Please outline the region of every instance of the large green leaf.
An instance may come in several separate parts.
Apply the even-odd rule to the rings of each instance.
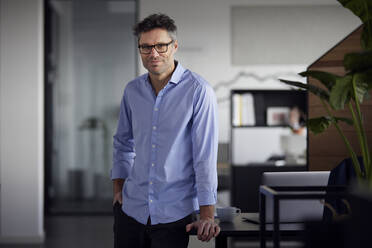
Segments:
[[[363,99],[369,99],[369,90],[372,89],[372,69],[371,69],[367,71],[354,74],[354,79],[356,83],[357,98],[360,103],[361,103],[365,100]]]
[[[356,90],[356,99],[360,102],[358,103],[362,103],[364,100],[368,92],[368,84],[362,82],[360,83],[355,84],[357,85]]]
[[[310,76],[311,77],[318,80],[319,81],[329,90],[331,90],[334,85],[335,84],[337,79],[340,78],[340,77],[334,74],[327,72],[322,71],[318,71],[314,70],[315,71],[305,71],[298,74],[304,77],[306,77]]]
[[[332,122],[332,119],[328,116],[324,116],[322,117],[312,118],[307,121],[307,125],[311,132],[315,133],[313,134],[318,134],[323,132],[329,127]]]
[[[334,86],[331,91],[329,101],[332,108],[337,110],[338,109],[343,109],[345,104],[349,102],[350,101],[350,97],[352,94],[352,75],[347,75],[339,78]]]
[[[372,50],[372,1],[370,0],[337,0],[346,8],[347,8],[352,11],[355,15],[359,17],[364,25],[361,40],[361,44],[363,49],[368,50]]]
[[[305,89],[316,95],[322,99],[326,100],[328,103],[329,99],[329,93],[323,89],[313,85],[309,84],[305,84],[301,82],[295,81],[291,81],[282,79],[278,79],[282,82],[288,85],[298,87],[302,89]]]
[[[367,84],[367,90],[368,90],[372,89],[372,69],[370,69],[363,72],[355,73],[355,76],[354,76],[357,83],[358,84]]]
[[[353,53],[349,53],[344,56],[344,66],[347,71],[357,72],[366,70],[371,69],[372,69],[372,51],[362,51],[364,52]]]
[[[331,91],[329,100],[330,104],[333,109],[343,109],[345,104],[349,102],[351,98],[355,98],[358,102],[362,103],[366,96],[368,96],[368,90],[372,88],[372,69],[365,72],[355,73],[354,78],[356,85],[355,95],[352,82],[353,78],[353,74],[348,74],[345,76],[339,78],[334,86]]]
[[[367,91],[365,95],[364,96],[364,100],[370,100],[371,98],[371,97],[368,91]]]
[[[315,133],[313,134],[318,134],[323,132],[331,125],[333,121],[338,122],[343,122],[349,125],[353,125],[353,120],[349,118],[341,117],[333,117],[333,118],[329,116],[321,116],[323,117],[312,118],[307,121],[307,125],[311,132]]]
[[[363,49],[368,50],[372,50],[372,19],[370,20],[364,24],[364,25],[361,37],[361,45]]]
[[[344,7],[349,9],[350,10],[357,16],[361,19],[363,23],[367,22],[367,21],[372,19],[372,1],[370,0],[338,0]]]

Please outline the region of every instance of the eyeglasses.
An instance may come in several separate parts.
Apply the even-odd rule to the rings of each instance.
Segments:
[[[159,53],[164,53],[168,51],[168,46],[174,42],[174,40],[173,40],[168,43],[160,43],[152,45],[138,45],[139,50],[141,54],[150,54],[153,48]]]

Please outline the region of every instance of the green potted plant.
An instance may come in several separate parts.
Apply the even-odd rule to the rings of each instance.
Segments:
[[[326,111],[327,115],[314,118],[308,120],[307,123],[309,130],[315,134],[324,132],[330,125],[334,125],[336,129],[341,136],[351,157],[358,181],[367,181],[369,186],[372,187],[372,170],[371,151],[367,139],[363,121],[363,116],[361,110],[360,105],[365,99],[369,97],[369,93],[372,88],[372,1],[368,0],[338,0],[344,7],[350,10],[361,19],[363,26],[361,41],[362,51],[357,53],[350,53],[345,55],[343,62],[346,73],[343,77],[328,72],[309,70],[298,74],[304,77],[311,77],[321,82],[324,87],[320,87],[310,84],[306,84],[299,82],[280,79],[280,81],[289,85],[304,89],[319,97]],[[350,125],[353,125],[356,131],[361,151],[360,155],[363,159],[363,163],[359,164],[358,156],[345,135],[339,126],[340,122],[344,122]],[[349,109],[352,119],[336,116],[338,110],[344,109],[345,107]]]

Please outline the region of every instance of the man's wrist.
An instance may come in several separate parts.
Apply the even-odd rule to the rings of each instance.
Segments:
[[[214,221],[214,217],[208,217],[210,216],[204,217],[200,216],[200,220],[209,221]]]
[[[125,180],[123,179],[117,178],[119,179],[115,179],[111,180],[113,181],[113,190],[114,194],[121,192],[123,187],[124,183]]]
[[[214,205],[207,205],[203,206],[200,206],[200,219],[203,220],[214,220]]]

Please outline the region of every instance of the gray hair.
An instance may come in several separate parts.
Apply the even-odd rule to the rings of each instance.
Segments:
[[[139,38],[142,33],[150,31],[154,29],[159,28],[166,30],[171,39],[176,40],[177,38],[177,28],[173,19],[168,16],[164,14],[158,13],[160,14],[154,14],[150,15],[140,22],[134,26],[133,31],[134,31],[134,35],[138,37],[139,40]]]

